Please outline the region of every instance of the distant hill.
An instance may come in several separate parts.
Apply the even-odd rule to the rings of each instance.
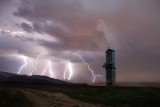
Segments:
[[[18,74],[15,74],[6,72],[0,71],[0,76],[9,77],[10,76],[14,76]]]
[[[9,76],[5,81],[5,83],[16,83],[31,84],[68,84],[65,82],[60,80],[54,79],[44,76],[33,76],[21,75],[17,75],[15,76]]]
[[[87,84],[77,84],[71,83],[64,81],[52,78],[46,76],[36,75],[29,76],[27,75],[21,75],[10,73],[0,71],[0,83],[7,84],[36,84],[51,85],[77,85],[81,86],[83,85],[87,86]]]
[[[14,74],[6,72],[0,71],[0,82],[3,81],[5,81],[8,77],[16,75],[17,74]]]
[[[140,87],[160,87],[160,82],[118,82],[117,81],[116,86],[130,86],[133,87],[131,86],[135,87],[133,86]],[[104,82],[100,82],[98,83],[91,84],[89,85],[98,86],[106,86],[106,83]]]

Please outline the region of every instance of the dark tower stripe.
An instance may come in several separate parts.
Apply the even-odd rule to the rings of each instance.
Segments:
[[[113,86],[115,83],[115,68],[116,70],[115,65],[115,51],[111,49],[108,49],[106,52],[106,62],[103,67],[106,69],[106,83],[107,87],[108,85]]]

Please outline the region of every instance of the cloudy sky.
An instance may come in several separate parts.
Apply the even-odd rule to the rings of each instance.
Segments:
[[[93,80],[93,71],[95,75],[95,82],[105,82],[105,71],[102,67],[105,61],[105,52],[109,46],[116,51],[116,82],[160,82],[160,8],[160,0],[0,0],[0,71],[32,75],[45,75],[62,80],[69,79],[73,82],[82,82],[91,83]],[[86,63],[90,65],[91,72]],[[78,56],[76,54],[80,55],[83,59],[83,60]]]

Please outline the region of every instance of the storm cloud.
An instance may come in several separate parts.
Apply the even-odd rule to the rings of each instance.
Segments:
[[[9,0],[0,0],[0,22],[0,70],[16,73],[19,67],[23,64],[22,60],[14,56],[22,54],[31,58],[34,58],[43,52],[47,52],[44,59],[51,59],[55,65],[53,68],[57,79],[63,79],[62,74],[65,68],[64,64],[60,63],[64,61],[71,61],[76,69],[74,69],[75,74],[71,81],[76,82],[83,82],[90,83],[91,73],[88,70],[86,65],[77,57],[73,54],[77,53],[81,55],[94,71],[97,76],[96,82],[105,82],[105,69],[101,68],[105,60],[105,51],[109,48],[116,50],[116,82],[160,82],[159,75],[160,77],[160,59],[160,35],[160,4],[159,0],[133,0],[135,1],[121,0],[114,1],[112,0],[17,0],[13,1]],[[11,62],[15,62],[12,66]]]

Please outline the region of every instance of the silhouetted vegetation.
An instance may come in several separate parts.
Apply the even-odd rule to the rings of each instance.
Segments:
[[[74,94],[66,92],[66,94],[73,98],[79,99],[85,101],[92,103],[98,103],[106,105],[115,106],[121,106],[128,105],[132,107],[155,107],[160,106],[160,101],[159,103],[160,97],[160,89],[156,88],[144,88],[126,87],[111,87],[107,88],[95,88],[84,91],[80,91],[80,93],[76,93]]]
[[[24,94],[20,91],[14,88],[13,90],[13,88],[9,89],[10,88],[0,88],[0,107],[32,107],[31,103]]]
[[[160,106],[160,101],[159,103],[160,97],[160,90],[159,88],[143,87],[92,87],[86,86],[88,87],[32,87],[32,88],[40,90],[48,91],[53,92],[60,92],[65,94],[72,98],[84,101],[91,103],[97,103],[109,106],[124,107],[122,106],[137,107],[155,107]]]
[[[21,107],[24,103],[24,106],[23,107],[27,107],[26,104],[28,104],[29,106],[30,103],[24,95],[16,89],[11,89],[14,88],[14,87],[22,89],[26,89],[41,90],[50,92],[55,93],[63,93],[74,99],[76,99],[95,104],[101,104],[105,106],[118,107],[159,107],[160,105],[160,88],[146,87],[100,87],[88,86],[83,84],[75,85],[37,85],[39,84],[35,85],[27,84],[29,85],[15,84],[4,84],[3,87],[7,87],[7,89],[3,88],[0,91],[0,104],[6,105],[2,107],[10,107],[7,104],[9,104],[8,102],[12,103],[12,105],[15,104],[15,106],[13,107]],[[38,95],[38,90],[37,93]]]

